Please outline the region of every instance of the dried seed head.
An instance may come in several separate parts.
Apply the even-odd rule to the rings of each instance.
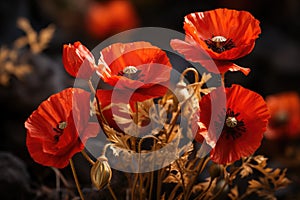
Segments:
[[[212,163],[212,164],[209,168],[208,170],[210,175],[212,179],[216,178],[222,175],[224,168],[223,166],[215,163]]]
[[[105,156],[100,156],[92,167],[90,172],[91,178],[91,180],[94,186],[99,190],[106,186],[110,181],[112,176],[112,172],[110,167]]]

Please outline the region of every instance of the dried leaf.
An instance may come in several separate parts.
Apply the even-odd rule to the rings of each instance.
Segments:
[[[262,168],[266,167],[267,163],[267,158],[265,158],[265,157],[261,155],[258,155],[254,157],[253,160],[257,162],[259,166],[263,167]]]
[[[249,175],[253,173],[253,171],[251,167],[245,164],[244,164],[241,171],[240,172],[241,178],[244,178]]]
[[[259,181],[253,179],[248,182],[249,186],[247,186],[251,189],[259,189],[263,186],[262,185]]]
[[[53,37],[53,35],[55,31],[55,26],[52,24],[49,25],[49,26],[44,29],[42,29],[39,33],[39,41],[41,50],[46,48],[48,44]]]
[[[27,44],[28,46],[28,40],[27,36],[22,36],[24,37],[17,38],[14,42],[14,48],[19,49],[20,49],[26,46]]]

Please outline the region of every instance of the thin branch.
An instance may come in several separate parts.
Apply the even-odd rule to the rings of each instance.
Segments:
[[[69,160],[73,175],[77,189],[80,196],[81,200],[84,200],[84,197],[82,191],[80,187],[79,181],[77,175],[74,164],[72,160],[72,158]]]

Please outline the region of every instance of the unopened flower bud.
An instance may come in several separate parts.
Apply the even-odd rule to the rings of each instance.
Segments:
[[[91,180],[94,186],[99,190],[106,186],[110,181],[112,176],[112,172],[110,167],[105,156],[100,156],[92,167],[91,170],[90,174],[91,176]]]
[[[179,102],[183,102],[184,101],[190,97],[190,94],[187,88],[187,87],[186,83],[182,80],[180,80],[177,84],[174,92]]]
[[[221,176],[222,173],[224,168],[223,167],[223,166],[218,164],[212,163],[212,164],[209,168],[208,170],[211,177],[213,179],[218,177]]]

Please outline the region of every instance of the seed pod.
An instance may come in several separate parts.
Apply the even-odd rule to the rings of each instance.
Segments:
[[[91,180],[94,186],[99,190],[106,186],[110,181],[112,176],[112,172],[110,167],[105,156],[100,156],[92,167],[90,172],[91,178]]]
[[[215,164],[217,163],[212,163],[208,170],[211,177],[213,179],[218,177],[221,176],[224,169],[223,165]]]
[[[183,102],[184,101],[190,97],[190,94],[187,88],[187,84],[182,80],[180,80],[177,84],[174,92],[179,102]]]

